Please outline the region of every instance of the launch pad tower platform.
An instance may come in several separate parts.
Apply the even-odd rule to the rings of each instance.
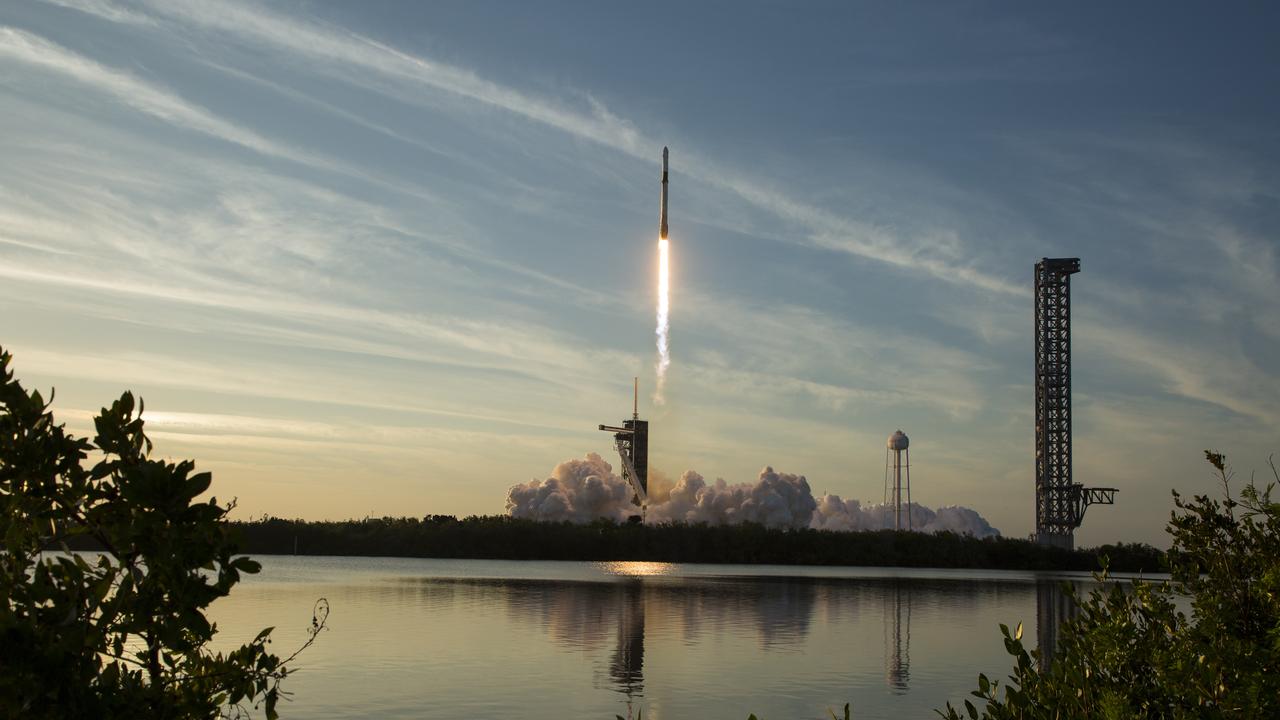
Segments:
[[[633,408],[633,417],[624,421],[621,427],[600,424],[599,430],[614,433],[615,446],[620,456],[623,477],[629,484],[635,494],[633,499],[633,503],[644,509],[647,505],[648,426],[648,421],[640,420],[638,416],[638,379],[634,383]]]
[[[1081,525],[1085,510],[1092,504],[1114,504],[1115,488],[1087,488],[1074,481],[1072,473],[1071,338],[1070,276],[1080,271],[1080,258],[1043,258],[1035,267],[1036,515],[1036,539],[1038,543],[1072,549],[1074,541],[1074,529]]]

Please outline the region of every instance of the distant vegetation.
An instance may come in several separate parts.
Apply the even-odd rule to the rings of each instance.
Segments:
[[[980,539],[947,533],[931,534],[892,531],[852,532],[771,529],[751,522],[738,525],[676,524],[646,525],[600,520],[590,524],[552,523],[498,516],[457,518],[432,514],[423,518],[373,518],[360,520],[320,522],[271,518],[232,523],[242,545],[251,553],[268,554],[298,554],[530,560],[622,560],[711,563],[931,567],[1093,571],[1104,555],[1115,572],[1161,572],[1163,552],[1145,544],[1119,544],[1073,551],[1040,546],[1028,540],[1002,538]]]

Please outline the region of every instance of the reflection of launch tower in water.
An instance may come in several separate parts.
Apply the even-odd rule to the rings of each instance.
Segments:
[[[886,589],[884,604],[885,611],[884,634],[885,679],[888,687],[900,695],[909,689],[911,596],[910,591],[901,580],[894,578]]]
[[[1037,645],[1040,652],[1040,661],[1042,669],[1047,669],[1052,661],[1058,644],[1060,627],[1062,623],[1075,617],[1078,613],[1078,609],[1068,593],[1064,591],[1062,580],[1038,579],[1036,585],[1037,611]]]
[[[619,618],[616,647],[610,663],[609,673],[617,690],[626,695],[629,700],[643,691],[643,670],[645,623],[644,602],[641,582],[635,581],[624,586],[622,599],[619,605]]]

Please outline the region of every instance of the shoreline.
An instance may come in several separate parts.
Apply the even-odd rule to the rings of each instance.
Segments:
[[[808,529],[782,530],[749,524],[720,526],[677,524],[646,525],[597,521],[589,524],[547,523],[501,516],[472,517],[430,516],[423,518],[376,518],[342,521],[309,521],[272,518],[228,523],[243,552],[253,555],[569,561],[576,562],[652,562],[718,565],[962,569],[1091,572],[1101,569],[1101,557],[1110,558],[1110,572],[1130,574],[1163,573],[1163,551],[1147,545],[1123,543],[1071,550],[1038,545],[1028,539],[978,538],[947,533],[927,534],[891,530],[838,532]]]

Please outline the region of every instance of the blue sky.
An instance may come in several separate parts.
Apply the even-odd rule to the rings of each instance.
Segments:
[[[126,387],[144,396],[158,452],[212,468],[218,497],[239,497],[239,514],[313,517],[501,512],[507,488],[590,451],[612,456],[596,426],[627,414],[632,375],[653,390],[658,160],[663,144],[672,150],[672,358],[666,406],[641,408],[654,422],[652,465],[672,477],[690,468],[731,482],[751,480],[764,464],[807,476],[815,491],[877,501],[882,495],[884,438],[900,426],[912,436],[914,497],[927,505],[968,504],[1009,535],[1026,535],[1033,526],[1031,268],[1040,256],[1081,256],[1084,271],[1073,279],[1077,479],[1122,488],[1117,507],[1091,509],[1078,541],[1162,540],[1172,489],[1209,491],[1203,448],[1225,451],[1244,476],[1280,447],[1280,297],[1276,235],[1280,224],[1280,52],[1273,41],[1278,12],[1266,6],[1070,5],[779,3],[283,3],[50,0],[0,6],[0,336],[28,385],[57,387],[56,410],[76,429]]]

